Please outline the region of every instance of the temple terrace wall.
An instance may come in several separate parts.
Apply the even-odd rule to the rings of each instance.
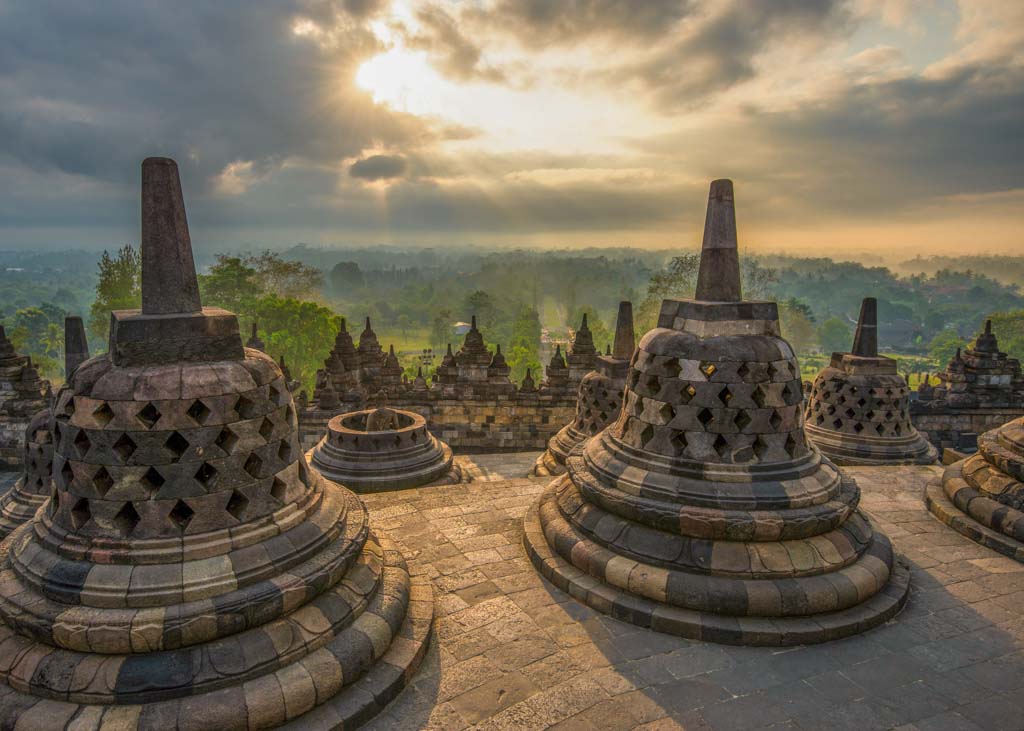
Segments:
[[[977,439],[980,434],[1000,426],[1024,415],[1024,407],[986,408],[924,407],[912,403],[911,412],[911,419],[917,430],[939,449],[950,448],[960,451],[973,452],[977,447]]]
[[[431,433],[460,453],[509,452],[544,449],[549,439],[563,426],[575,417],[575,397],[559,397],[535,393],[521,394],[487,399],[444,399],[411,397],[392,400],[391,406],[416,412],[425,417]],[[326,431],[327,420],[341,411],[356,410],[362,406],[344,403],[339,410],[299,410],[300,439],[304,451],[313,448]]]

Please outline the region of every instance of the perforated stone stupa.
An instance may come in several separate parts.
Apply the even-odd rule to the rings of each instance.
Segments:
[[[635,341],[631,302],[623,301],[619,306],[616,324],[614,349],[610,355],[596,357],[596,367],[582,379],[578,390],[576,417],[549,440],[547,448],[533,468],[533,474],[541,476],[555,476],[565,473],[565,460],[573,448],[601,431],[618,418],[621,407],[629,361],[635,348]]]
[[[363,493],[399,490],[433,484],[454,484],[463,480],[462,468],[454,462],[451,448],[429,432],[424,417],[414,412],[379,406],[375,408],[338,415],[329,420],[327,432],[310,453],[310,462],[327,478],[357,492]]]
[[[45,394],[50,385],[42,379],[28,356],[19,355],[6,335],[4,328],[0,324],[0,464],[9,467],[19,467],[25,443],[23,438],[29,422],[40,410],[49,407]]]
[[[43,509],[0,544],[0,678],[0,727],[34,729],[73,728],[160,729],[350,728],[377,712],[406,682],[423,654],[432,616],[431,589],[408,575],[403,559],[386,537],[374,534],[359,498],[308,468],[297,440],[295,409],[278,365],[261,351],[243,349],[235,315],[200,304],[177,166],[169,159],[147,159],[142,166],[142,310],[112,312],[109,353],[83,362],[70,376],[55,405],[53,494]]]
[[[903,606],[909,585],[909,570],[895,562],[891,545],[858,510],[859,487],[808,443],[803,428],[800,372],[791,346],[780,337],[777,304],[741,300],[732,183],[722,179],[711,184],[696,300],[664,300],[657,327],[643,337],[630,365],[622,410],[617,422],[569,454],[566,474],[555,479],[526,517],[524,542],[534,565],[555,585],[598,610],[637,625],[691,638],[739,644],[788,645],[825,641],[863,631],[892,617]]]
[[[978,441],[978,452],[947,467],[941,478],[928,485],[924,495],[929,510],[945,523],[969,538],[1024,563],[1024,416],[981,435]]]
[[[832,353],[830,365],[817,376],[811,390],[805,414],[806,435],[823,454],[839,465],[932,464],[936,458],[936,450],[913,426],[910,413],[910,387],[898,372],[896,360],[877,355],[877,304],[875,298],[864,298],[851,353]]]
[[[53,458],[52,411],[47,407],[35,413],[26,428],[23,467],[22,473],[10,491],[0,499],[0,540],[32,517],[53,492],[52,467]],[[88,349],[83,322],[80,317],[65,317],[65,373],[70,375],[81,362],[88,359]]]

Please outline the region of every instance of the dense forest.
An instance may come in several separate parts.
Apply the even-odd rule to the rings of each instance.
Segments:
[[[294,375],[309,387],[343,317],[357,340],[368,316],[382,343],[394,344],[411,376],[419,365],[436,363],[448,343],[459,346],[455,326],[475,315],[488,343],[500,343],[518,381],[528,368],[539,369],[555,344],[567,340],[585,312],[599,348],[610,342],[617,303],[624,298],[635,302],[638,333],[653,326],[661,298],[691,296],[698,262],[696,253],[631,249],[553,250],[407,249],[380,247],[341,250],[300,245],[274,252],[208,254],[197,262],[204,303],[237,311],[246,330],[256,321],[270,355],[284,357]],[[1024,356],[1024,257],[916,258],[890,268],[829,259],[745,255],[743,271],[745,296],[778,300],[784,330],[810,373],[822,366],[828,352],[848,348],[862,296],[879,299],[880,347],[899,358],[905,373],[938,369],[993,316],[1002,347],[1018,358]],[[60,380],[64,314],[82,314],[87,318],[93,352],[104,349],[109,310],[137,306],[139,259],[135,249],[128,246],[101,254],[79,251],[58,253],[0,252],[0,318],[17,347],[33,356],[45,376]]]

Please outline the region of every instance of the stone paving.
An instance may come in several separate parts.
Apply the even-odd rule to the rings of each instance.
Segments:
[[[903,612],[884,626],[858,637],[815,646],[784,649],[734,647],[689,641],[644,630],[611,619],[581,605],[538,577],[522,548],[522,515],[551,478],[524,478],[538,454],[457,456],[475,482],[364,496],[375,526],[387,531],[407,557],[412,573],[430,577],[436,596],[435,636],[427,657],[410,686],[368,727],[374,729],[732,729],[985,729],[1024,730],[1024,566],[965,539],[933,518],[922,505],[922,486],[939,467],[848,467],[863,491],[862,504],[908,562],[912,572],[912,594]]]

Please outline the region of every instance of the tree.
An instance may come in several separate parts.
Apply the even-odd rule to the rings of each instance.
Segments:
[[[794,300],[780,303],[779,311],[782,336],[789,342],[798,356],[802,360],[818,342],[817,333],[812,322],[808,317],[806,309],[791,304]]]
[[[335,264],[330,273],[329,278],[331,285],[335,292],[342,294],[349,290],[356,289],[363,287],[365,283],[363,274],[357,262],[349,261],[343,261]]]
[[[257,300],[265,291],[262,281],[256,269],[245,264],[241,258],[221,254],[217,258],[217,263],[210,268],[208,273],[198,277],[202,301],[207,306],[221,307],[243,317],[251,317]]]
[[[636,316],[638,331],[642,333],[655,327],[663,298],[678,299],[692,297],[695,289],[700,260],[700,254],[686,254],[673,258],[664,269],[654,274],[650,279],[644,299],[637,309]]]
[[[824,321],[818,329],[818,338],[821,348],[825,353],[838,352],[847,352],[852,345],[852,331],[848,324],[841,319],[833,316]]]
[[[320,270],[297,261],[283,260],[280,255],[269,250],[257,255],[242,256],[242,264],[255,270],[263,292],[275,294],[279,297],[298,299],[311,299],[318,296],[322,287],[323,277]]]
[[[477,318],[478,327],[485,329],[493,327],[496,323],[496,315],[497,309],[493,297],[483,290],[477,290],[466,297],[464,307],[467,317],[475,315]]]
[[[933,338],[929,344],[929,356],[936,367],[943,368],[953,357],[957,349],[966,345],[955,329],[948,328],[941,331]]]
[[[452,322],[452,314],[450,310],[442,308],[432,320],[430,335],[430,343],[435,352],[444,353],[448,344],[452,342],[453,336],[451,324]]]
[[[1024,309],[992,313],[989,318],[993,324],[993,332],[997,338],[1001,349],[1012,357],[1024,360]]]
[[[96,288],[96,298],[90,309],[89,330],[96,341],[105,341],[109,331],[110,311],[141,308],[141,259],[139,253],[130,245],[124,245],[113,258],[104,250],[98,265],[98,274]]]
[[[539,316],[535,309],[523,306],[514,322],[512,335],[506,353],[506,361],[511,369],[510,378],[514,383],[520,383],[525,376],[527,369],[531,369],[536,379],[540,379],[541,369],[539,358],[539,349],[541,333],[541,326]]]
[[[404,339],[408,336],[408,331],[411,326],[411,317],[407,314],[403,313],[397,316],[397,325]]]
[[[304,387],[311,392],[316,372],[329,352],[340,324],[340,318],[329,309],[316,303],[269,294],[255,302],[254,315],[258,318],[267,353],[276,359],[283,355],[293,377],[301,382]]]
[[[57,357],[61,355],[63,350],[64,338],[63,328],[55,322],[48,323],[44,332],[40,338],[40,344],[43,348],[46,355],[52,357]]]

